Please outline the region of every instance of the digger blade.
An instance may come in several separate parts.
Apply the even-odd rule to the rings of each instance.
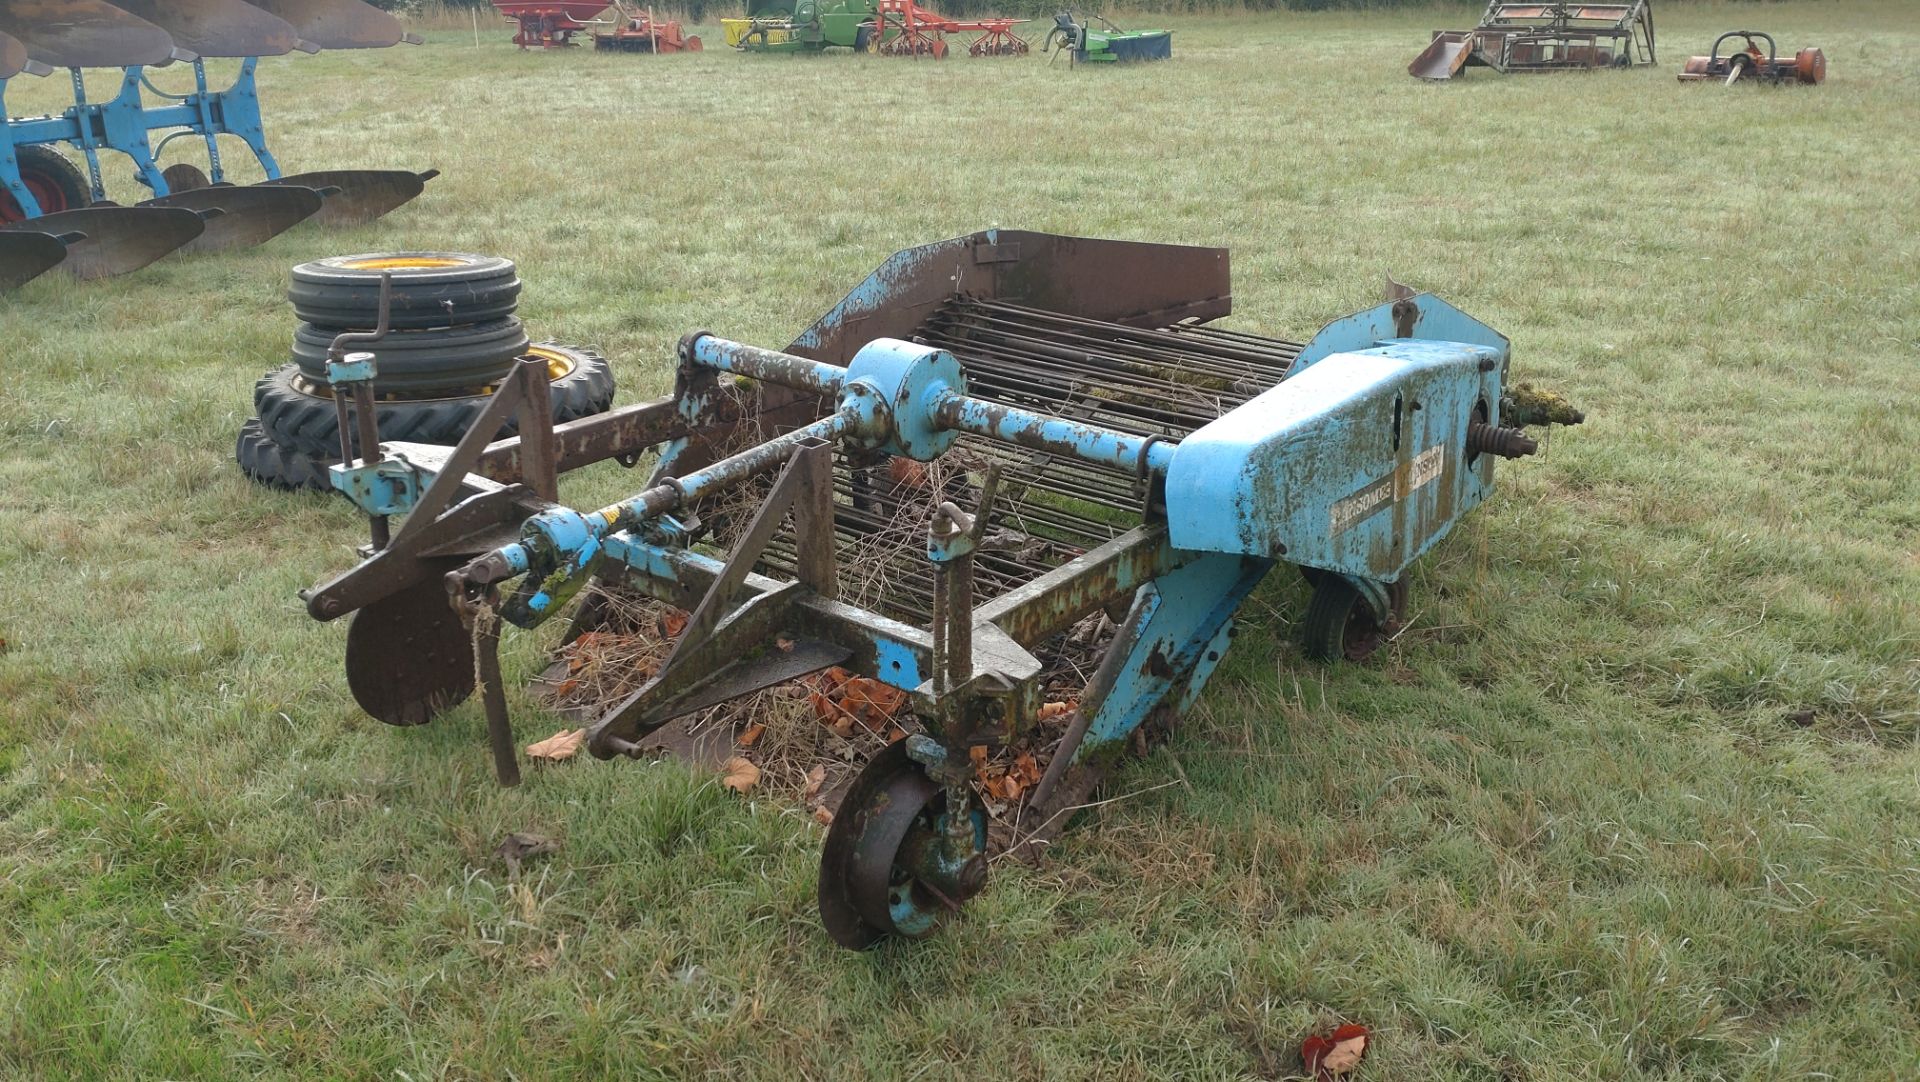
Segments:
[[[115,5],[164,29],[179,47],[203,57],[241,57],[283,55],[295,49],[300,39],[286,21],[242,0],[113,0]]]
[[[362,224],[376,220],[421,194],[427,181],[439,175],[438,169],[417,173],[405,170],[321,170],[283,177],[262,183],[266,185],[289,185],[315,189],[333,187],[341,191],[327,198],[322,207],[312,218],[316,223],[329,226],[346,226]]]
[[[324,49],[386,48],[408,40],[404,26],[396,17],[358,0],[250,0],[254,5],[290,23],[302,40]]]
[[[8,232],[61,234],[72,231],[84,234],[84,238],[68,246],[65,260],[57,261],[62,270],[80,279],[93,279],[126,273],[142,268],[194,240],[206,229],[203,217],[217,215],[217,211],[198,212],[181,208],[96,206],[52,214],[0,227]]]
[[[0,291],[12,290],[59,264],[67,258],[68,246],[63,238],[48,233],[9,230],[0,232]],[[75,243],[84,238],[79,234],[67,234]]]
[[[181,248],[186,252],[220,251],[258,245],[316,214],[324,204],[320,193],[311,188],[288,185],[262,186],[219,185],[183,191],[143,202],[140,207],[181,208],[193,211],[216,209],[224,212],[205,222],[204,232]]]
[[[158,26],[101,0],[0,0],[0,31],[22,41],[30,58],[55,67],[116,67],[165,64],[172,60],[192,60],[192,53],[180,47]]]

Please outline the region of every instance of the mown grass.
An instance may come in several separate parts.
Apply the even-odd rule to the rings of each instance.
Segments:
[[[1298,1071],[1297,1041],[1339,1018],[1376,1027],[1370,1079],[1920,1078],[1920,395],[1920,211],[1916,211],[1920,28],[1904,3],[1662,7],[1663,67],[1634,72],[1421,85],[1402,66],[1455,13],[1178,20],[1173,64],[1103,72],[1014,63],[518,54],[500,27],[435,33],[426,49],[266,60],[262,87],[283,165],[436,165],[446,173],[415,206],[354,232],[296,231],[248,253],[175,259],[112,283],[37,282],[0,305],[0,1072],[7,1078],[1278,1078]],[[1319,668],[1285,646],[1302,591],[1278,574],[1251,603],[1242,644],[1173,744],[1130,768],[1040,870],[1006,868],[962,923],[934,941],[851,956],[828,945],[812,912],[818,829],[799,808],[736,796],[676,764],[541,768],[517,791],[491,787],[474,705],[422,730],[390,731],[358,714],[339,675],[344,628],[307,621],[294,591],[347,563],[361,527],[344,504],[252,488],[229,459],[254,376],[285,357],[285,268],[323,254],[403,246],[507,253],[529,283],[522,313],[540,334],[606,349],[632,402],[668,388],[670,343],[695,326],[778,346],[894,249],[991,225],[1234,247],[1237,325],[1296,336],[1377,298],[1383,273],[1436,290],[1512,335],[1518,373],[1568,391],[1593,418],[1502,476],[1502,492],[1416,571],[1415,627],[1371,665]],[[1678,87],[1672,72],[1721,28],[1750,21],[1829,53],[1833,78],[1821,89]],[[559,835],[565,847],[512,882],[489,850],[510,829]],[[568,481],[582,504],[629,490],[634,476],[609,468]],[[60,107],[57,80],[10,87],[15,112]],[[550,635],[515,638],[508,671],[531,675]],[[525,735],[554,724],[517,700]]]

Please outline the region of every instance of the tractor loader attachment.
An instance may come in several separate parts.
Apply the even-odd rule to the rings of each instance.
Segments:
[[[285,176],[266,146],[255,79],[258,57],[329,48],[381,48],[413,40],[394,17],[356,0],[0,0],[0,226],[42,232],[83,231],[99,254],[88,260],[71,258],[55,264],[81,277],[125,273],[178,249],[209,251],[258,244],[307,219],[334,226],[368,222],[416,196],[435,172],[336,169]],[[58,116],[16,117],[4,114],[6,80],[22,72],[44,76],[56,68],[69,68],[75,103]],[[119,151],[133,162],[136,177],[153,195],[133,208],[105,207],[100,150]],[[268,180],[242,187],[227,182],[217,136],[236,136],[251,150]],[[156,158],[169,142],[186,136],[204,143],[207,169],[181,162],[162,170]],[[120,87],[109,101],[88,101],[81,71],[101,67],[122,69]],[[190,64],[194,86],[183,94],[160,89],[148,70],[177,63]],[[206,60],[239,58],[239,72],[226,90],[209,88]],[[16,265],[0,250],[0,280],[22,279],[28,256]],[[84,160],[84,172],[50,148],[61,143],[77,149]],[[187,228],[182,212],[198,216],[200,228]]]
[[[1505,0],[1490,0],[1478,27],[1464,31],[1435,31],[1429,45],[1408,66],[1409,75],[1435,81],[1452,79],[1469,66],[1487,67],[1501,73],[1581,70],[1655,63],[1655,42],[1650,0],[1625,0],[1597,3],[1561,2],[1512,3]]]
[[[497,651],[502,626],[537,627],[584,593],[568,638],[598,634],[611,594],[641,595],[687,613],[669,652],[591,714],[584,742],[599,759],[642,756],[682,739],[685,717],[792,680],[849,672],[907,703],[902,730],[841,785],[821,864],[819,907],[828,934],[848,947],[929,934],[985,886],[988,849],[1037,852],[1129,748],[1196,701],[1233,639],[1240,605],[1276,564],[1295,564],[1313,583],[1308,653],[1363,657],[1405,606],[1406,570],[1492,492],[1496,459],[1532,454],[1536,444],[1507,420],[1508,340],[1435,296],[1405,290],[1298,343],[1210,325],[1233,308],[1226,250],[993,230],[897,253],[782,351],[695,331],[682,338],[672,396],[549,428],[538,373],[506,381],[466,440],[453,449],[361,438],[331,476],[374,523],[360,564],[302,595],[314,619],[348,616],[347,683],[368,713],[397,726],[424,723],[481,689],[500,780],[520,780]],[[990,818],[974,771],[984,755],[1033,748],[1047,768],[1017,814]],[[560,499],[560,476],[604,459],[651,464],[644,485],[608,506],[574,508]],[[334,387],[357,386],[377,348],[344,357]],[[532,419],[518,438],[487,442],[500,418]],[[1070,710],[1046,709],[1061,683],[1074,687]]]

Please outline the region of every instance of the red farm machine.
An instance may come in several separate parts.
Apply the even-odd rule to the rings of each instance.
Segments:
[[[975,57],[1024,55],[1030,51],[1030,45],[1012,31],[1022,20],[1009,18],[953,19],[908,0],[878,0],[876,17],[880,32],[876,37],[875,51],[885,55],[944,58],[948,51],[946,34],[977,34],[968,46],[968,54]]]
[[[1689,57],[1678,77],[1681,82],[1720,81],[1729,86],[1744,79],[1774,85],[1788,84],[1817,85],[1825,81],[1827,64],[1823,50],[1816,47],[1803,48],[1789,58],[1780,57],[1772,36],[1762,31],[1734,30],[1720,35],[1715,41],[1709,55]],[[1745,48],[1721,52],[1734,37],[1744,40]]]
[[[597,50],[658,53],[701,52],[701,38],[686,34],[678,21],[656,19],[651,8],[631,11],[617,3],[609,4],[601,0],[495,0],[495,8],[518,27],[512,40],[520,49],[572,47],[575,33],[590,32]],[[612,19],[602,18],[609,10],[615,15]]]

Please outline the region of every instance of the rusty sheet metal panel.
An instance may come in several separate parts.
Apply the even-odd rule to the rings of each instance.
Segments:
[[[843,366],[864,344],[881,337],[908,338],[941,305],[958,293],[988,300],[1008,300],[1068,314],[1138,326],[1161,327],[1185,319],[1213,319],[1231,312],[1230,263],[1226,249],[1070,237],[1017,230],[989,230],[902,251],[894,255],[789,346],[788,352]]]

